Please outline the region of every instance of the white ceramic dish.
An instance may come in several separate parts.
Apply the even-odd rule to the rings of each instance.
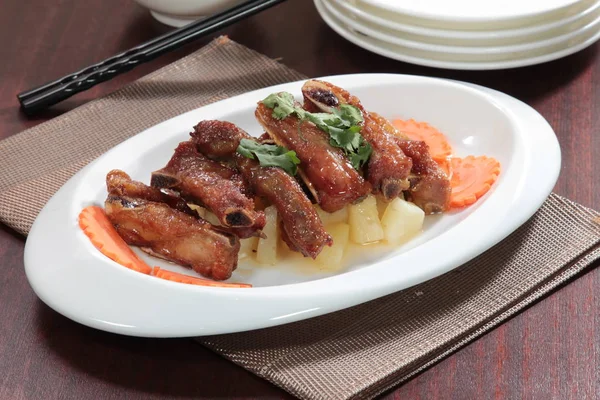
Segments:
[[[366,21],[360,22],[349,17],[333,4],[326,0],[322,0],[322,4],[328,12],[334,15],[349,28],[373,38],[391,44],[421,51],[439,53],[450,56],[458,62],[471,55],[476,56],[482,60],[488,60],[491,55],[498,57],[508,57],[512,58],[514,53],[525,53],[529,56],[533,53],[551,47],[566,47],[573,39],[600,31],[600,15],[592,15],[593,19],[587,18],[573,30],[551,38],[530,42],[523,41],[518,44],[495,46],[486,45],[482,46],[457,46],[426,43],[409,39],[404,35],[398,35],[394,32]]]
[[[197,20],[225,10],[243,2],[245,0],[134,0],[139,4],[149,9],[153,17],[164,24],[175,27],[181,27]]]
[[[570,15],[579,11],[594,0],[489,0],[485,1],[473,0],[456,0],[451,2],[444,0],[431,0],[427,1],[413,0],[349,0],[369,10],[394,16],[406,17],[415,20],[417,24],[429,22],[438,26],[446,25],[472,26],[476,24],[490,24],[516,23],[523,24],[546,20],[557,19]]]
[[[556,45],[530,52],[511,53],[506,55],[487,55],[482,59],[482,55],[463,55],[459,57],[453,54],[449,54],[412,49],[402,46],[398,46],[361,34],[349,29],[332,14],[327,11],[320,0],[314,0],[315,5],[323,20],[335,31],[344,38],[362,48],[389,58],[414,64],[439,68],[465,70],[488,70],[514,68],[538,64],[562,58],[584,49],[600,39],[600,31],[594,30],[585,35],[579,36],[562,45]]]
[[[113,168],[123,169],[135,179],[148,181],[150,172],[164,165],[178,142],[187,139],[191,127],[201,119],[224,119],[238,124],[255,136],[262,132],[253,116],[256,103],[274,91],[289,91],[298,95],[303,82],[289,83],[248,93],[188,112],[144,131],[101,156],[69,180],[45,206],[33,225],[25,248],[25,270],[32,288],[45,303],[67,317],[91,327],[127,335],[162,337],[177,337],[227,333],[268,327],[317,316],[362,303],[389,294],[443,274],[478,255],[504,238],[527,220],[540,206],[553,188],[560,169],[560,149],[552,129],[543,118],[529,107],[505,95],[488,93],[460,83],[432,78],[385,74],[366,74],[322,78],[348,89],[361,98],[365,106],[390,118],[413,118],[430,122],[448,135],[458,155],[483,154],[495,157],[502,163],[502,173],[491,191],[477,204],[461,211],[428,217],[422,234],[402,247],[383,251],[362,252],[351,258],[348,269],[334,276],[301,270],[284,264],[269,268],[239,266],[232,279],[255,284],[251,289],[207,288],[165,281],[129,270],[111,261],[97,251],[77,226],[77,215],[82,208],[91,204],[102,204],[106,196],[104,181],[106,173]],[[153,258],[150,264],[176,270],[180,268]]]
[[[527,26],[511,29],[493,30],[495,29],[476,30],[442,29],[430,28],[412,24],[399,22],[387,18],[383,18],[371,13],[366,12],[357,6],[345,0],[328,0],[337,5],[340,10],[348,16],[364,22],[368,22],[385,32],[415,41],[427,43],[464,46],[475,45],[485,45],[494,46],[537,41],[552,38],[580,28],[600,14],[600,1],[596,1],[589,7],[578,13],[565,18]]]

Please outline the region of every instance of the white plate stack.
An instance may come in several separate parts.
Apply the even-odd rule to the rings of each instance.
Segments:
[[[410,63],[441,68],[479,70],[512,68],[542,63],[564,57],[588,47],[600,38],[600,0],[313,0],[323,20],[340,35],[357,45],[380,55]]]

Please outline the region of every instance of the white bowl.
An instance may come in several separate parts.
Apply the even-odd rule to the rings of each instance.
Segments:
[[[170,26],[179,27],[186,25],[197,20],[225,10],[245,1],[243,0],[134,0],[139,4],[149,9],[154,18],[163,23]]]
[[[450,41],[457,45],[476,45],[481,44],[496,45],[511,44],[517,41],[521,42],[546,39],[578,28],[584,21],[600,14],[600,0],[598,0],[580,12],[565,18],[546,20],[542,23],[536,24],[529,24],[525,26],[511,29],[491,29],[487,27],[481,30],[447,29],[434,28],[417,25],[412,22],[406,23],[394,19],[391,12],[386,18],[363,10],[360,6],[344,0],[329,0],[334,3],[348,15],[360,21],[366,21],[388,30],[395,31],[397,35],[428,43],[446,44]]]

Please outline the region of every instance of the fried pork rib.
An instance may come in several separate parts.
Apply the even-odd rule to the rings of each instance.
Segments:
[[[378,118],[364,109],[359,99],[349,93],[345,90],[327,82],[315,80],[308,80],[301,89],[304,97],[304,108],[310,111],[331,112],[332,108],[338,107],[342,104],[349,104],[356,107],[362,111],[364,122],[360,133],[366,141],[371,145],[373,150],[367,165],[366,175],[373,188],[374,193],[381,193],[385,199],[389,201],[398,196],[409,187],[408,177],[412,167],[412,160],[404,154],[402,150],[396,145],[393,135],[386,131]]]
[[[450,182],[446,174],[431,157],[426,143],[422,141],[408,140],[397,137],[395,139],[398,145],[404,152],[408,156],[413,160],[413,165],[410,177],[410,189],[404,193],[408,194],[409,200],[413,202],[427,214],[439,213],[448,209],[450,199],[451,189]]]
[[[446,174],[432,158],[429,152],[429,148],[425,142],[411,140],[406,136],[397,130],[389,121],[378,114],[371,112],[371,117],[375,119],[386,132],[394,137],[395,142],[412,161],[411,173],[409,177],[410,185],[410,189],[406,192],[415,204],[424,210],[426,214],[439,213],[448,209],[451,192],[450,180]]]
[[[258,196],[266,197],[276,208],[281,218],[284,235],[286,242],[291,249],[301,252],[305,256],[315,258],[321,251],[325,245],[331,246],[332,240],[325,230],[319,217],[311,203],[296,180],[281,169],[276,167],[261,167],[257,161],[244,157],[236,152],[241,139],[252,139],[248,134],[233,124],[220,121],[203,121],[195,126],[195,130],[191,133],[192,139],[202,153],[211,158],[228,160],[233,161],[245,179]]]
[[[291,115],[281,120],[276,119],[273,115],[273,111],[260,102],[255,113],[258,120],[272,139],[278,144],[295,151],[301,162],[300,168],[303,174],[312,185],[317,195],[317,200],[323,210],[327,212],[333,212],[339,210],[348,204],[363,198],[371,192],[371,186],[352,166],[341,149],[330,146],[328,135],[309,121],[301,121],[295,116]]]
[[[162,197],[159,190],[131,180],[125,172],[114,170],[107,175],[108,197],[104,205],[107,215],[119,234],[128,244],[138,246],[150,254],[191,268],[204,276],[218,280],[228,279],[236,267],[240,245],[238,238],[230,233],[213,226],[207,222],[170,206],[170,200]]]
[[[140,182],[132,180],[127,173],[120,170],[112,170],[107,175],[106,180],[110,195],[120,197],[125,197],[138,198],[154,202],[163,203],[177,210],[193,216],[198,214],[190,208],[185,200],[180,197],[178,193],[168,190],[162,190],[148,186]]]
[[[195,145],[190,142],[183,142],[177,147],[173,156],[165,168],[152,173],[151,183],[152,187],[173,189],[179,191],[185,197],[204,205],[216,215],[223,226],[234,228],[239,228],[235,231],[245,237],[251,236],[262,229],[267,221],[263,212],[254,210],[254,200],[244,195],[245,190],[241,176],[234,170],[207,158],[198,152]]]

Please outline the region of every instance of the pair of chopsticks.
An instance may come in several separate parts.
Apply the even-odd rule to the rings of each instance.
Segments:
[[[180,47],[200,37],[214,32],[284,1],[286,0],[251,0],[220,13],[177,29],[103,61],[33,89],[28,90],[17,95],[22,108],[27,114],[32,114],[88,89],[98,84],[130,70],[163,54]]]

